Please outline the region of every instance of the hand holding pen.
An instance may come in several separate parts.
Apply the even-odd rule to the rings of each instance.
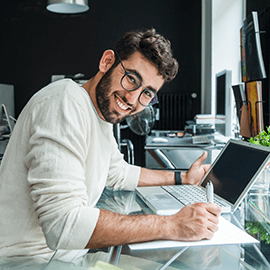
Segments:
[[[208,203],[198,203],[190,204],[184,207],[177,213],[175,215],[169,216],[173,221],[173,235],[172,240],[188,241],[195,241],[205,239],[211,239],[216,231],[218,230],[219,217],[221,213],[221,207],[214,203],[214,190],[213,185],[211,181],[209,181],[206,186],[206,194]]]
[[[207,199],[209,203],[213,203],[214,200],[213,196],[214,198],[214,190],[213,185],[211,181],[208,181],[207,185],[206,186],[206,193]]]

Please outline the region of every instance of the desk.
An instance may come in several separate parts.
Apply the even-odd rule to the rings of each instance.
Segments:
[[[124,269],[166,269],[170,270],[175,269],[227,269],[231,270],[238,269],[270,269],[269,257],[267,258],[263,255],[260,249],[262,245],[246,244],[244,245],[234,245],[214,246],[179,248],[167,249],[143,250],[135,252],[130,252],[128,246],[118,247],[108,250],[96,253],[86,254],[96,256],[100,260],[113,262],[117,263],[119,268]],[[122,191],[113,192],[106,189],[97,206],[101,208],[124,214],[129,213],[133,214],[142,213],[151,213],[151,210],[138,198],[134,192]],[[236,225],[244,229],[247,219],[258,220],[250,208],[249,199],[256,201],[255,195],[249,195],[245,202],[242,203],[241,207],[233,214],[224,215],[224,217]],[[60,269],[89,269],[88,260],[78,263],[79,262],[63,263],[53,259],[49,262],[43,270]],[[265,201],[270,197],[264,197]]]
[[[212,164],[215,159],[224,145],[224,143],[215,144],[214,139],[212,144],[192,144],[192,137],[185,137],[181,138],[177,137],[171,137],[166,134],[171,134],[165,131],[165,132],[154,133],[154,135],[148,136],[144,147],[145,151],[146,168],[155,169],[163,169],[184,170],[188,170],[193,163],[202,155],[204,151],[208,151],[208,156],[204,163],[207,164]],[[220,140],[227,141],[226,137],[225,137],[218,133],[214,134],[204,135],[212,138],[212,137]],[[163,141],[159,141],[159,139],[163,139]]]

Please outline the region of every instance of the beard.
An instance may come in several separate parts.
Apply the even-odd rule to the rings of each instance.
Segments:
[[[118,111],[114,110],[111,109],[110,98],[111,100],[111,94],[110,96],[111,88],[111,78],[114,68],[110,68],[103,76],[100,80],[96,87],[96,97],[98,106],[101,113],[106,121],[113,124],[116,124],[121,122],[125,116],[121,116],[121,115]],[[125,97],[122,97],[123,101],[127,102]]]

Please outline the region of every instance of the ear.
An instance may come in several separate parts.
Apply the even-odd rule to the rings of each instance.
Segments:
[[[115,60],[115,55],[113,50],[106,50],[103,54],[99,64],[99,70],[103,73],[105,73],[113,64]]]

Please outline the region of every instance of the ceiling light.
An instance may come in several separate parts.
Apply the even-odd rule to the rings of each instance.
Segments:
[[[47,10],[51,11],[52,12],[66,14],[71,14],[85,12],[89,9],[88,2],[88,0],[48,0]]]

